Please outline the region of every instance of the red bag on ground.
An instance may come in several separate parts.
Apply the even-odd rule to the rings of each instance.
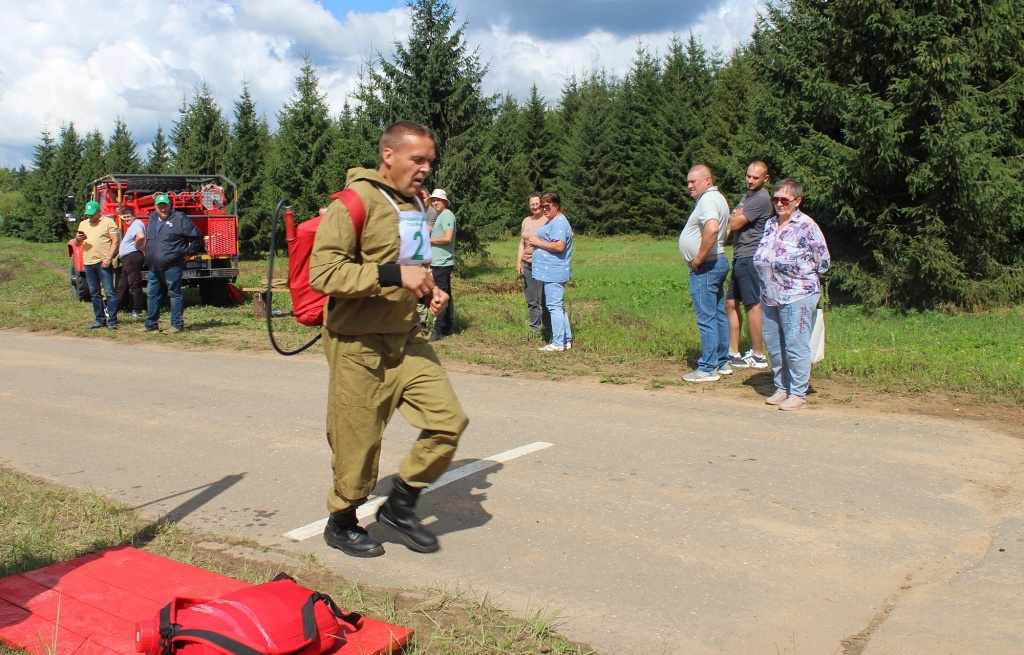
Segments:
[[[288,285],[291,294],[294,316],[299,323],[309,326],[319,326],[323,324],[323,314],[326,296],[313,290],[310,286],[309,265],[316,232],[323,216],[317,216],[302,223],[296,228],[291,220],[286,221],[286,238],[289,257]],[[365,210],[358,194],[353,189],[345,189],[330,196],[342,201],[347,207],[355,229],[357,245],[360,241],[362,229],[365,222]]]
[[[159,618],[139,622],[136,626],[136,649],[139,653],[170,655],[318,655],[336,647],[346,634],[358,631],[361,615],[342,612],[329,597],[301,586],[285,574],[280,574],[273,581],[239,590],[217,599],[204,601],[193,599],[177,598],[161,610]]]

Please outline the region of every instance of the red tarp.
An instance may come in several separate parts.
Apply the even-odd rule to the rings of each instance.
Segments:
[[[0,580],[0,641],[37,655],[134,655],[135,623],[140,620],[156,618],[158,611],[175,597],[214,598],[250,585],[246,583],[129,547],[118,547]],[[382,655],[402,648],[412,634],[412,630],[362,616],[357,631],[328,653],[332,655]]]

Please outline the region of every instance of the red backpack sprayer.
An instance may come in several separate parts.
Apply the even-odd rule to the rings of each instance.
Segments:
[[[293,350],[283,350],[274,338],[273,319],[285,315],[273,310],[273,281],[278,218],[284,208],[285,236],[289,259],[288,287],[292,302],[292,314],[301,325],[322,327],[324,307],[327,299],[325,295],[315,291],[310,286],[309,264],[316,232],[323,216],[317,216],[296,226],[293,211],[289,199],[282,199],[278,204],[272,221],[270,251],[265,295],[267,330],[271,344],[275,351],[284,356],[295,355],[311,347],[320,337],[320,333],[307,343]],[[355,231],[357,245],[360,241],[365,218],[365,207],[355,190],[345,189],[332,195],[333,199],[341,200],[346,206],[351,217]]]

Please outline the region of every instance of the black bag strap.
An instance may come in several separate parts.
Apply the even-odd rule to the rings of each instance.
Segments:
[[[182,629],[176,624],[170,622],[171,603],[160,610],[160,644],[162,655],[173,655],[174,641],[186,638],[195,640],[204,641],[234,655],[263,655],[260,651],[220,633],[206,630],[196,630]],[[314,624],[314,637],[315,635],[315,622]]]
[[[304,631],[304,638],[311,639],[317,635],[317,628],[314,610],[315,602],[322,601],[330,608],[336,617],[356,627],[358,622],[362,617],[359,613],[342,611],[329,595],[314,591],[304,605],[302,611]],[[271,581],[289,580],[296,583],[295,579],[283,572],[279,572]]]

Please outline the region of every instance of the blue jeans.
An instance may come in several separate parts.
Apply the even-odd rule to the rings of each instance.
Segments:
[[[85,273],[91,296],[96,322],[111,327],[116,327],[118,323],[117,313],[118,309],[117,298],[114,288],[113,279],[114,267],[103,268],[101,263],[85,265]],[[99,292],[102,284],[102,298]]]
[[[567,314],[564,309],[564,293],[566,282],[544,282],[544,288],[545,302],[550,315],[552,336],[551,343],[557,346],[564,346],[572,341],[572,333]]]
[[[696,269],[691,268],[689,274],[689,287],[701,343],[701,355],[696,368],[701,371],[713,372],[728,361],[729,330],[724,304],[725,296],[725,282],[729,267],[728,260],[722,255],[713,260],[704,262]]]
[[[147,304],[148,314],[145,323],[145,327],[151,329],[158,329],[160,302],[163,293],[167,294],[170,304],[170,320],[171,326],[180,329],[184,328],[183,312],[184,308],[184,303],[182,291],[182,279],[183,267],[177,266],[158,271],[152,270],[148,271],[147,296]]]
[[[804,397],[807,391],[811,366],[810,339],[817,313],[817,306],[820,294],[815,293],[806,298],[787,305],[771,306],[761,303],[762,321],[762,331],[765,348],[771,364],[776,388],[793,396]]]

